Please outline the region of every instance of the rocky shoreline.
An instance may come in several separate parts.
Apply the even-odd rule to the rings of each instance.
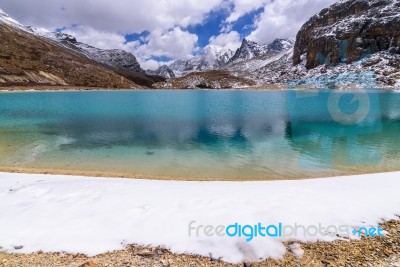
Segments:
[[[21,92],[67,92],[90,91],[142,91],[146,90],[157,91],[164,91],[187,90],[204,90],[227,91],[237,90],[252,91],[268,91],[291,90],[301,91],[316,90],[320,90],[319,88],[311,87],[303,87],[299,86],[298,88],[287,88],[287,84],[276,84],[272,85],[253,86],[237,88],[226,88],[212,89],[202,88],[204,89],[196,88],[189,89],[187,88],[157,88],[159,89],[152,88],[148,88],[142,87],[134,89],[107,88],[89,87],[81,87],[59,86],[30,86],[0,87],[0,93]],[[381,91],[400,91],[400,87],[377,87],[376,90]],[[337,88],[337,90],[353,90],[353,88]]]
[[[18,167],[0,166],[0,173],[40,174],[49,175],[55,175],[78,176],[84,177],[107,178],[116,178],[139,179],[151,180],[170,181],[192,181],[196,182],[219,181],[243,182],[256,181],[300,180],[306,180],[330,178],[333,177],[372,174],[386,173],[400,171],[400,169],[395,169],[383,168],[378,170],[364,169],[365,170],[357,169],[350,169],[342,173],[308,173],[308,175],[298,176],[294,178],[288,177],[278,177],[252,178],[254,179],[246,178],[228,178],[201,176],[189,176],[154,175],[146,173],[124,172],[115,172],[95,171],[72,169],[60,169],[40,168]]]
[[[179,254],[175,254],[164,248],[158,247],[145,247],[134,245],[129,245],[123,250],[114,251],[91,257],[81,254],[55,253],[48,253],[38,252],[30,254],[9,254],[5,252],[0,252],[0,266],[3,267],[29,267],[51,267],[65,266],[78,267],[138,266],[178,266],[212,266],[219,267],[248,266],[255,267],[278,266],[383,266],[400,266],[400,220],[384,222],[380,226],[388,233],[383,237],[364,237],[360,240],[342,240],[331,242],[303,243],[299,242],[289,242],[285,243],[287,251],[282,259],[268,259],[257,263],[230,264],[211,257],[204,257],[193,255]]]

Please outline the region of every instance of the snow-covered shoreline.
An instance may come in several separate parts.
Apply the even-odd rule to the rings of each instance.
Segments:
[[[287,225],[346,225],[354,227],[367,226],[373,227],[384,220],[397,219],[396,214],[400,214],[400,197],[398,190],[400,183],[400,172],[390,173],[291,181],[239,182],[197,182],[145,180],[110,178],[96,178],[72,176],[0,173],[0,246],[8,252],[28,253],[41,250],[47,252],[61,251],[93,255],[121,248],[128,244],[163,246],[177,253],[189,253],[220,258],[229,262],[254,261],[269,257],[278,258],[286,252],[282,241],[294,240],[305,241],[332,240],[340,238],[327,235],[290,238],[268,237],[257,237],[249,242],[245,242],[245,237],[205,236],[201,230],[199,237],[193,232],[189,237],[189,223],[195,221],[192,225],[197,230],[200,225],[258,224],[275,224],[281,222]]]

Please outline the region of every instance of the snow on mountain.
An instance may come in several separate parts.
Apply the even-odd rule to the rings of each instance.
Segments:
[[[52,32],[42,28],[22,25],[0,9],[0,22],[2,22],[12,26],[34,34],[51,40],[64,47],[84,55],[91,59],[103,64],[123,70],[128,71],[144,73],[136,59],[136,57],[132,54],[123,50],[117,49],[106,50],[97,48],[77,41],[75,37],[61,32]]]
[[[175,74],[174,73],[168,66],[164,65],[155,70],[148,70],[145,72],[149,75],[154,75],[163,77],[167,79],[175,78]]]
[[[312,83],[332,88],[341,86],[340,76],[342,80],[347,80],[357,84],[363,82],[363,78],[357,78],[359,73],[370,72],[374,74],[374,82],[379,87],[396,87],[400,82],[400,0],[342,0],[324,9],[307,21],[301,28],[297,35],[292,64],[303,67],[294,69],[295,72],[289,72],[281,77],[281,81],[295,78],[304,84],[304,78],[308,79],[307,83]]]
[[[235,54],[240,56],[235,59],[233,57],[228,65],[230,70],[241,70],[254,71],[263,67],[267,64],[276,60],[293,48],[294,44],[294,39],[276,39],[270,44],[261,46],[254,42],[249,45],[250,41],[243,41],[244,45],[241,46]]]
[[[260,45],[254,42],[244,39],[240,48],[234,53],[230,50],[226,52],[209,47],[205,51],[203,55],[187,60],[179,60],[173,63],[170,67],[175,73],[179,73],[178,77],[185,75],[184,77],[162,84],[158,84],[159,88],[172,88],[176,87],[183,88],[238,88],[257,85],[264,80],[264,76],[258,76],[258,70],[268,65],[273,65],[273,62],[279,62],[283,57],[292,59],[294,40],[290,39],[277,39],[270,44],[266,45]],[[230,77],[230,79],[236,81],[230,83],[226,81],[226,77]],[[291,60],[286,60],[285,64],[289,62]],[[196,73],[190,73],[190,72],[199,71]]]
[[[246,60],[248,60],[252,59],[256,57],[260,57],[264,55],[269,51],[267,45],[260,45],[255,42],[248,40],[245,37],[242,42],[241,47],[237,50],[233,56],[228,62],[228,64],[231,64]]]
[[[187,60],[182,60],[184,59],[177,60],[170,65],[169,67],[175,74],[178,77],[184,76],[186,74],[193,71],[197,70],[197,67],[200,63],[200,57],[197,56]]]
[[[223,49],[210,45],[205,49],[203,54],[187,60],[178,60],[171,64],[170,69],[175,73],[177,77],[183,76],[190,72],[197,71],[203,71],[223,69],[224,68],[234,66],[238,67],[237,63],[244,62],[249,63],[248,66],[252,66],[251,69],[263,67],[267,62],[263,62],[278,53],[284,52],[293,47],[294,40],[290,39],[277,39],[269,45],[261,45],[247,39],[243,39],[242,46],[235,51],[237,52],[227,49]]]
[[[275,39],[272,43],[267,45],[268,52],[269,51],[282,52],[290,49],[294,46],[295,42],[295,40],[293,39],[287,38],[289,39],[281,39],[277,38],[279,39]]]
[[[193,57],[187,60],[178,60],[170,65],[170,69],[179,77],[184,75],[190,72],[197,71],[203,71],[219,69],[225,66],[229,60],[233,55],[233,51],[229,49],[221,49],[215,46],[210,45],[203,51],[205,52],[201,55]]]
[[[255,42],[245,39],[243,39],[241,46],[235,53],[232,57],[227,63],[228,67],[241,62],[250,62],[246,65],[255,65],[250,69],[253,69],[257,67],[261,68],[268,62],[270,57],[274,56],[278,53],[284,52],[292,48],[294,44],[294,39],[275,39],[271,44],[265,45],[261,45]],[[267,62],[263,61],[267,60]]]
[[[280,70],[278,72],[277,67],[279,70],[280,68],[285,69],[291,67],[291,60],[293,53],[293,46],[287,50],[285,50],[279,53],[275,53],[265,57],[242,61],[233,65],[229,67],[229,70],[237,76],[242,76],[250,78],[255,81],[259,84],[263,84],[267,81],[273,83],[279,82],[278,79],[272,79],[275,77],[279,77]],[[262,70],[264,69],[273,70],[266,75]]]
[[[16,27],[23,30],[26,30],[26,27],[21,24],[16,20],[12,18],[6,13],[2,10],[0,8],[0,22]]]
[[[129,52],[119,49],[109,49],[109,50],[97,48],[84,43],[78,42],[74,36],[67,34],[59,32],[51,32],[40,28],[30,27],[28,28],[35,34],[39,36],[47,38],[67,48],[79,53],[86,55],[87,57],[103,64],[105,64],[115,68],[127,71],[144,73],[144,70],[140,66],[135,56]]]
[[[0,33],[1,39],[0,52],[2,56],[0,62],[0,87],[19,86],[23,87],[32,86],[70,86],[70,88],[77,87],[116,88],[140,88],[141,86],[132,79],[128,79],[113,70],[90,59],[83,55],[64,48],[49,39],[42,38],[34,34],[31,29],[20,24],[1,11],[0,16]],[[46,32],[42,28],[40,32]]]
[[[226,65],[226,64],[233,55],[233,51],[229,49],[221,49],[211,45],[206,48],[206,49],[204,53],[201,57],[200,63],[197,68],[199,70],[204,70],[217,69],[222,67]]]
[[[400,0],[348,0],[344,1],[340,1],[323,10],[308,20],[301,28],[297,35],[296,42],[296,48],[293,59],[294,66],[301,62],[300,57],[305,55],[307,69],[311,69],[324,63],[319,60],[323,56],[332,63],[336,64],[345,61],[349,63],[359,60],[364,55],[392,49],[393,54],[400,54],[400,34],[399,30],[400,20]]]

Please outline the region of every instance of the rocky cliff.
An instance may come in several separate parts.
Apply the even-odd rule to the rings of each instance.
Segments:
[[[248,40],[244,38],[240,47],[236,51],[234,55],[230,58],[228,63],[229,65],[235,63],[242,61],[248,60],[266,55],[269,51],[268,46],[266,45],[260,45],[255,42]]]
[[[342,0],[323,10],[314,16],[305,23],[297,34],[293,58],[293,65],[300,64],[304,59],[307,70],[328,62],[333,64],[342,63],[350,63],[358,60],[368,54],[372,54],[382,51],[387,51],[395,54],[400,52],[400,0]]]

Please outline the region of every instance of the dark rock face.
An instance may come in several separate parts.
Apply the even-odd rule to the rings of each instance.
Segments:
[[[159,76],[163,77],[167,79],[175,78],[175,74],[174,73],[168,66],[164,65],[155,70],[148,70],[147,69],[146,74],[150,75]]]
[[[120,69],[133,72],[144,73],[144,70],[140,66],[136,58],[132,53],[122,50],[118,49],[106,50],[92,48],[88,54],[88,56],[97,61],[104,64]]]
[[[285,39],[277,38],[279,39],[275,39],[270,45],[269,43],[267,47],[269,51],[281,52],[289,49],[293,47],[294,43],[294,40],[292,39]]]
[[[264,45],[260,45],[255,42],[245,39],[243,39],[241,46],[235,53],[231,59],[229,60],[228,64],[240,61],[248,60],[256,57],[260,57],[264,55],[268,52],[268,47]]]
[[[366,54],[372,54],[381,51],[387,51],[391,53],[399,53],[400,41],[400,0],[343,0],[325,9],[305,23],[297,34],[293,57],[293,64],[298,65],[302,60],[302,55],[305,55],[307,69],[311,69],[319,65],[323,64],[318,56],[322,56],[327,61],[334,64],[342,62],[349,63],[356,61]]]

